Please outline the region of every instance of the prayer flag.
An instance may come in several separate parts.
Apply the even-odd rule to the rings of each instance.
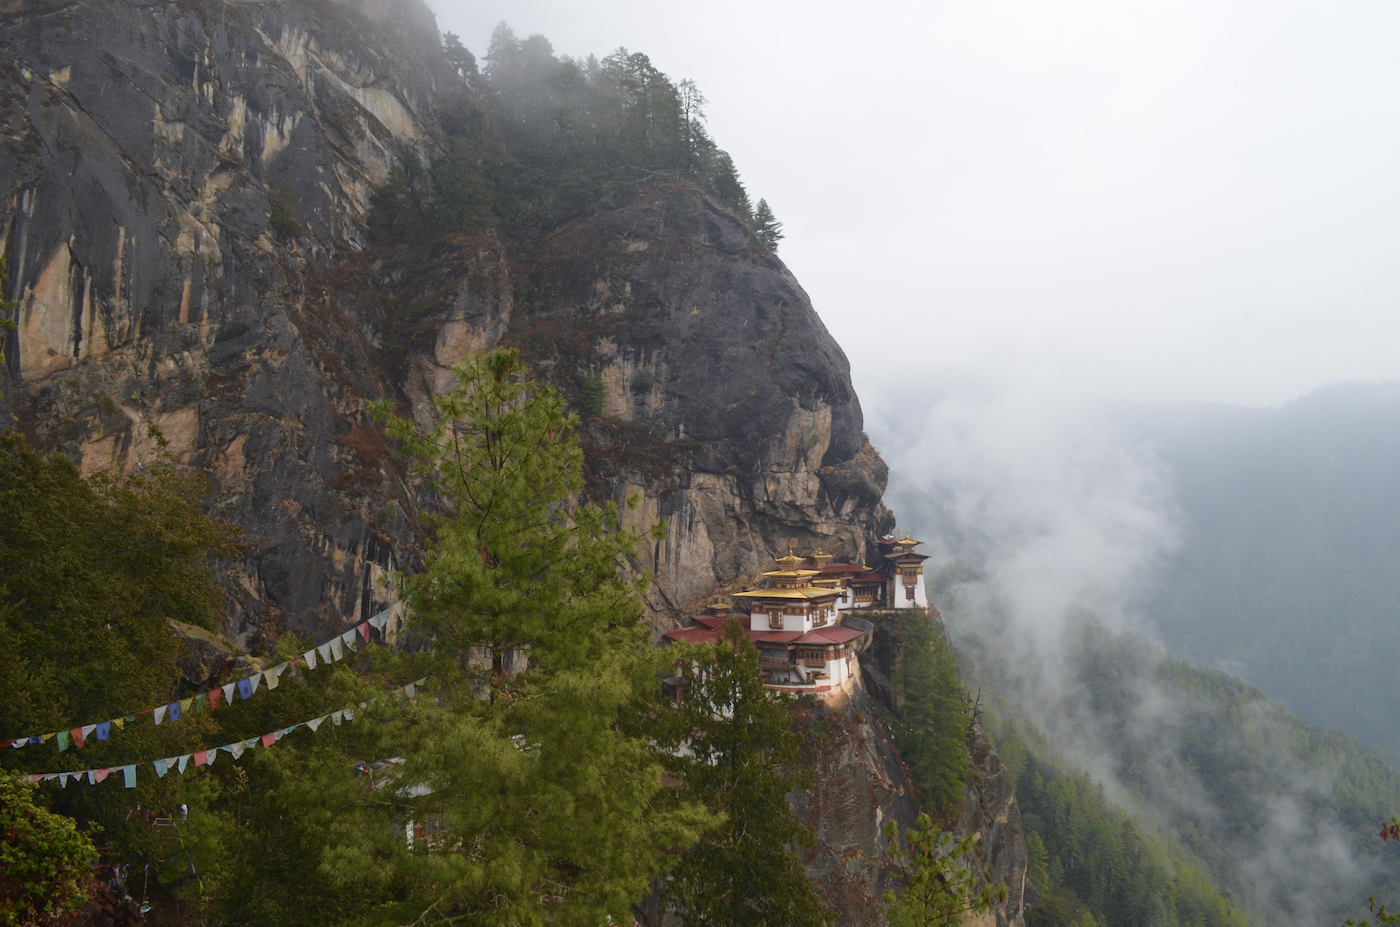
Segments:
[[[221,688],[214,688],[207,693],[209,710],[214,710],[218,708],[223,694]]]
[[[351,721],[354,719],[355,715],[354,711],[349,708],[343,709],[343,716],[346,721]]]
[[[289,664],[285,662],[274,667],[269,671],[264,673],[264,681],[269,689],[273,689],[277,687],[281,675],[287,668]]]
[[[204,766],[207,762],[207,751],[198,751],[193,754],[193,760],[196,767]]]
[[[123,767],[125,786],[128,790],[136,787],[136,768],[134,764],[130,764]]]
[[[314,648],[303,654],[308,670],[314,670],[317,666],[317,650]]]
[[[236,687],[236,683],[231,683],[224,685],[221,689],[224,703],[231,704],[233,700],[233,693]]]
[[[175,701],[166,706],[166,710],[168,715],[168,720],[172,723],[177,721],[182,717],[183,711],[183,706],[179,701]]]
[[[338,637],[332,639],[329,643],[333,661],[339,661],[343,659],[342,640]]]
[[[314,732],[316,732],[319,727],[329,716],[323,716],[306,722],[306,726]]]
[[[45,743],[56,736],[55,733],[47,733],[39,736],[36,740],[32,740],[32,742]]]
[[[84,741],[92,735],[98,726],[96,723],[82,726],[81,731]]]
[[[217,748],[206,751],[206,762],[208,766],[213,766],[217,756]]]
[[[256,690],[259,682],[262,677],[263,673],[258,673],[246,678],[238,681],[237,685],[240,698],[245,700],[250,698]]]
[[[180,700],[179,704],[182,716],[183,715],[189,714],[194,701],[193,697]]]
[[[196,712],[206,710],[206,705],[209,698],[209,693],[198,693],[193,700],[194,704],[193,709]]]
[[[58,781],[60,782],[60,787],[66,789],[66,786],[68,778],[68,773],[60,773],[58,777]]]
[[[59,752],[63,752],[67,750],[69,746],[70,736],[70,732],[66,731],[57,732],[58,741],[57,745]]]
[[[168,770],[167,760],[163,759],[158,759],[152,762],[159,778],[163,778],[166,774]]]
[[[248,739],[244,741],[245,746],[249,748],[255,748],[259,742],[259,738],[254,737]]]
[[[157,725],[161,724],[164,719],[168,706],[164,705],[154,708],[154,723]]]
[[[82,727],[75,727],[68,732],[75,746],[80,749],[84,746],[85,732]]]
[[[370,639],[369,624],[367,621],[360,623],[357,627],[357,629],[367,644]]]
[[[276,742],[276,738],[272,733],[268,733],[261,736],[261,740],[264,747],[270,747]]]
[[[387,623],[391,609],[387,609],[382,611],[368,620],[368,624],[377,630],[383,631]]]
[[[112,721],[108,721],[95,725],[95,733],[98,741],[108,741]]]
[[[245,749],[245,744],[241,741],[228,745],[227,749],[235,759],[240,758]]]
[[[39,735],[35,735],[30,737],[29,744],[34,745],[38,745],[45,741],[47,738]]]
[[[330,718],[331,717],[335,726],[339,726],[342,722],[343,712],[339,711],[331,712]]]
[[[332,648],[330,643],[324,643],[316,648],[320,655],[322,661],[328,663],[333,662]]]
[[[112,770],[109,768],[103,768],[94,771],[96,782],[99,783],[104,782]]]
[[[340,641],[353,653],[356,648],[356,632],[353,628],[341,634]]]
[[[178,756],[177,764],[179,773],[183,774],[191,755],[189,754]]]
[[[95,785],[97,781],[95,777],[96,770],[87,770],[86,773],[89,785]]]
[[[416,688],[414,683],[408,683],[402,688],[408,698],[414,698],[416,695]]]
[[[124,730],[125,722],[134,720],[134,717],[130,716],[125,716],[124,718],[114,719],[113,722],[119,730]]]

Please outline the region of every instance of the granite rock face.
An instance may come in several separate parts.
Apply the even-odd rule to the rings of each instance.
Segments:
[[[665,179],[640,188],[620,206],[569,224],[526,246],[502,241],[489,230],[460,234],[429,246],[366,248],[363,232],[371,191],[409,151],[429,159],[440,106],[463,88],[440,57],[432,14],[415,0],[328,3],[104,1],[66,4],[10,3],[3,12],[0,160],[8,296],[19,300],[19,332],[10,339],[6,411],[41,447],[68,452],[88,470],[141,467],[165,453],[212,476],[211,511],[244,527],[248,556],[228,569],[230,636],[255,648],[264,632],[291,630],[313,638],[362,619],[393,599],[381,579],[416,562],[423,542],[417,515],[432,503],[404,475],[364,413],[367,402],[388,395],[422,417],[462,356],[504,342],[518,346],[544,377],[574,397],[591,376],[607,387],[604,408],[584,423],[591,493],[600,498],[641,497],[635,524],[669,523],[668,535],[636,564],[656,575],[648,603],[659,626],[709,594],[746,583],[790,547],[857,557],[893,519],[880,504],[887,469],[866,440],[846,361],[795,279],[734,214],[687,182]]]
[[[0,245],[10,268],[3,298],[17,300],[19,331],[7,339],[0,427],[20,427],[39,448],[71,455],[86,471],[135,469],[164,458],[209,474],[208,511],[243,528],[243,557],[218,569],[228,596],[224,637],[190,649],[195,676],[237,651],[260,653],[285,631],[324,641],[395,601],[387,577],[421,562],[424,514],[439,504],[402,466],[366,414],[367,403],[387,396],[424,421],[459,359],[502,343],[514,347],[581,412],[589,496],[640,503],[625,516],[639,528],[666,521],[665,537],[640,553],[636,567],[654,574],[647,605],[658,630],[714,594],[753,584],[775,556],[822,547],[840,559],[860,559],[895,522],[881,501],[888,470],[866,438],[846,359],[794,277],[733,213],[685,179],[654,177],[609,208],[522,243],[484,227],[420,246],[368,245],[364,232],[371,194],[405,154],[432,159],[442,106],[464,90],[441,56],[433,16],[419,0],[289,0],[285,2],[0,0]],[[809,866],[825,892],[842,895],[843,923],[878,923],[882,815],[913,819],[892,749],[854,703],[839,709],[841,734],[819,761],[841,791],[812,793],[805,808],[822,841]],[[982,825],[1015,836],[1006,794],[979,803]],[[601,384],[601,409],[582,399]]]

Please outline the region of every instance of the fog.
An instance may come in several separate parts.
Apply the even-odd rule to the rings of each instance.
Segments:
[[[1289,925],[1324,922],[1340,898],[1364,898],[1373,863],[1315,799],[1332,789],[1327,775],[1294,769],[1272,755],[1274,788],[1253,810],[1259,825],[1246,837],[1232,829],[1181,752],[1202,709],[1143,680],[1134,692],[1130,731],[1099,727],[1075,667],[1086,633],[1156,635],[1141,608],[1185,534],[1171,474],[1150,448],[1125,438],[1102,412],[1106,401],[1156,399],[1275,405],[1337,380],[1400,380],[1400,171],[1400,6],[1374,1],[1337,4],[1235,0],[1144,2],[778,3],[656,4],[633,0],[582,5],[553,0],[430,0],[441,24],[483,57],[492,28],[503,19],[521,36],[543,32],[561,55],[641,51],[674,79],[694,79],[707,98],[710,133],[733,156],[752,198],[765,197],[786,227],[780,253],[849,357],[872,439],[893,467],[888,501],[905,528],[925,536],[952,634],[968,653],[995,653],[1005,687],[1070,756],[1126,803],[1149,794],[1143,814],[1163,827],[1186,821],[1227,856],[1248,903]],[[1148,757],[1139,782],[1120,782],[1122,736]]]
[[[619,46],[643,52],[674,79],[693,78],[705,94],[712,134],[733,156],[753,196],[767,198],[788,233],[780,251],[849,355],[866,404],[880,370],[997,364],[1031,378],[1117,398],[1188,399],[1275,404],[1334,380],[1400,378],[1400,356],[1387,347],[1400,335],[1400,263],[1394,260],[1400,238],[1400,93],[1400,7],[1377,0],[1339,4],[1221,0],[1119,4],[1102,2],[814,3],[655,4],[634,0],[577,4],[553,0],[431,0],[443,29],[455,31],[481,57],[495,23],[506,19],[520,36],[543,32],[563,55],[605,54]]]
[[[1372,830],[1349,825],[1330,807],[1338,769],[1308,767],[1291,758],[1283,715],[1260,702],[1245,709],[1245,739],[1214,722],[1209,704],[1155,682],[1152,670],[1165,655],[1142,608],[1183,538],[1184,516],[1175,503],[1174,477],[1153,448],[1118,429],[1112,416],[1070,391],[1024,389],[1009,379],[966,372],[878,381],[874,392],[920,397],[917,404],[881,404],[868,412],[869,431],[892,467],[887,500],[903,528],[925,541],[931,592],[972,678],[991,686],[1051,738],[1072,769],[1087,770],[1119,804],[1207,864],[1248,910],[1282,926],[1340,922],[1386,879]],[[1197,761],[1248,782],[1225,806],[1203,777]],[[1138,661],[1125,684],[1093,668],[1106,659],[1121,671],[1125,652]],[[1102,706],[1107,691],[1117,715]]]

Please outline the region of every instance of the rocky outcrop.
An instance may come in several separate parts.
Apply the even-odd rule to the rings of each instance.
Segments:
[[[639,188],[618,207],[577,221],[525,246],[502,241],[487,229],[424,246],[366,249],[362,232],[370,194],[405,152],[430,157],[439,104],[465,89],[440,58],[432,15],[417,1],[313,3],[103,1],[94,3],[11,2],[3,11],[0,159],[4,245],[20,328],[9,347],[8,411],[40,446],[70,454],[87,470],[139,468],[164,455],[210,473],[210,511],[244,527],[247,556],[227,572],[229,635],[244,648],[287,629],[318,639],[390,603],[385,577],[416,562],[423,542],[418,515],[434,503],[407,480],[364,413],[367,402],[388,395],[423,418],[464,354],[504,341],[519,347],[543,376],[574,397],[590,376],[605,383],[604,407],[584,424],[591,493],[600,498],[642,497],[630,519],[639,526],[666,520],[670,530],[636,565],[655,574],[648,604],[660,625],[705,595],[743,583],[790,546],[854,557],[893,520],[879,504],[887,470],[865,438],[847,363],[795,279],[736,216],[686,181],[662,180]]]

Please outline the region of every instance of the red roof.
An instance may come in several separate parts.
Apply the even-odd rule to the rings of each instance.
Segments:
[[[722,616],[702,615],[693,616],[695,621],[705,627],[718,630],[726,626],[730,620],[737,618],[742,627],[746,628],[750,627],[751,618],[747,615],[739,614]]]
[[[862,636],[864,632],[846,626],[837,626],[833,627],[813,629],[797,639],[796,644],[822,644],[837,645],[847,643]]]
[[[750,638],[756,642],[779,643],[789,643],[797,640],[802,636],[802,632],[797,632],[750,630]]]
[[[719,640],[719,632],[710,628],[700,627],[676,629],[665,632],[665,636],[673,640],[686,643],[705,644],[713,644]]]
[[[889,578],[886,574],[874,571],[861,575],[852,577],[851,582],[855,583],[876,582],[885,582]]]
[[[832,563],[821,569],[821,576],[836,574],[859,573],[867,569],[866,567],[856,564],[844,563]]]

